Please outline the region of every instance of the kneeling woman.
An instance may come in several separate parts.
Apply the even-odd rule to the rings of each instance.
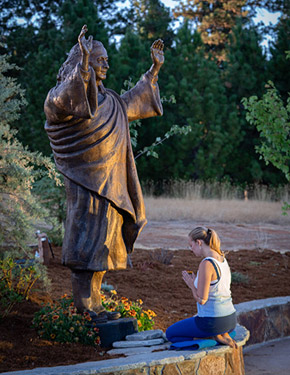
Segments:
[[[197,303],[198,315],[178,322],[169,327],[166,332],[167,339],[173,343],[191,340],[195,338],[204,338],[213,337],[217,341],[235,348],[237,347],[236,342],[230,337],[229,333],[234,330],[236,323],[236,313],[232,301],[230,288],[231,280],[231,274],[229,266],[222,251],[220,249],[220,240],[217,234],[213,229],[209,229],[202,227],[197,227],[189,233],[189,246],[193,253],[198,257],[203,257],[196,276],[185,271],[182,272],[183,279],[187,285],[192,291],[193,297]]]

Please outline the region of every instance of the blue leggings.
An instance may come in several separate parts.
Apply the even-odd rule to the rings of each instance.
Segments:
[[[221,332],[217,331],[209,331],[205,332],[198,327],[196,321],[197,316],[193,316],[195,317],[188,318],[177,322],[170,326],[166,331],[166,336],[169,341],[173,343],[187,341],[192,340],[195,338],[205,338],[230,331],[230,330]],[[235,328],[233,326],[231,330]]]

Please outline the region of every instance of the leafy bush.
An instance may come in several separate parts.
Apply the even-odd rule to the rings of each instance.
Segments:
[[[11,255],[4,254],[3,259],[0,259],[0,293],[1,297],[0,302],[0,318],[4,318],[6,316],[12,311],[15,304],[29,298],[31,292],[37,280],[41,280],[46,288],[48,285],[48,281],[45,267],[42,265],[37,263],[32,259],[23,260]]]
[[[121,313],[121,317],[132,317],[137,319],[138,326],[138,330],[140,331],[151,330],[155,323],[153,318],[157,316],[154,311],[150,310],[143,310],[143,302],[140,298],[136,301],[131,301],[127,299],[129,298],[123,297],[119,298],[116,291],[112,290],[109,297],[107,297],[102,293],[102,303],[105,308],[110,311],[117,311]]]
[[[249,283],[249,279],[248,275],[245,275],[239,272],[232,272],[232,283],[236,283],[237,284],[242,283],[247,284]]]
[[[33,324],[41,338],[55,341],[63,343],[68,343],[66,342],[74,343],[78,342],[85,345],[96,346],[100,346],[100,338],[98,334],[99,330],[95,325],[95,323],[91,323],[91,318],[88,313],[78,314],[73,302],[73,299],[64,295],[62,298],[53,304],[48,304],[44,306],[34,315]]]

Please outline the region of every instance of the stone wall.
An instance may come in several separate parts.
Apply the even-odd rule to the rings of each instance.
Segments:
[[[290,336],[290,296],[285,297],[279,297],[260,300],[256,300],[235,305],[238,317],[238,322],[250,331],[250,338],[247,343],[247,345],[251,345],[285,337]]]
[[[190,359],[180,358],[179,361],[177,357],[173,363],[161,363],[154,365],[145,366],[137,369],[130,369],[126,370],[102,373],[104,375],[172,375],[245,375],[242,348],[241,346],[236,350],[228,349],[222,353],[213,352],[206,355],[204,352],[202,356],[197,355],[197,353]]]

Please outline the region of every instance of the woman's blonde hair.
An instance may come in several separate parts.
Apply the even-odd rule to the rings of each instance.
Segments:
[[[220,248],[220,239],[218,235],[215,230],[209,228],[201,227],[195,227],[189,234],[190,239],[193,241],[199,240],[203,240],[205,244],[209,246],[212,250],[216,251],[219,255],[223,256],[224,255]]]

